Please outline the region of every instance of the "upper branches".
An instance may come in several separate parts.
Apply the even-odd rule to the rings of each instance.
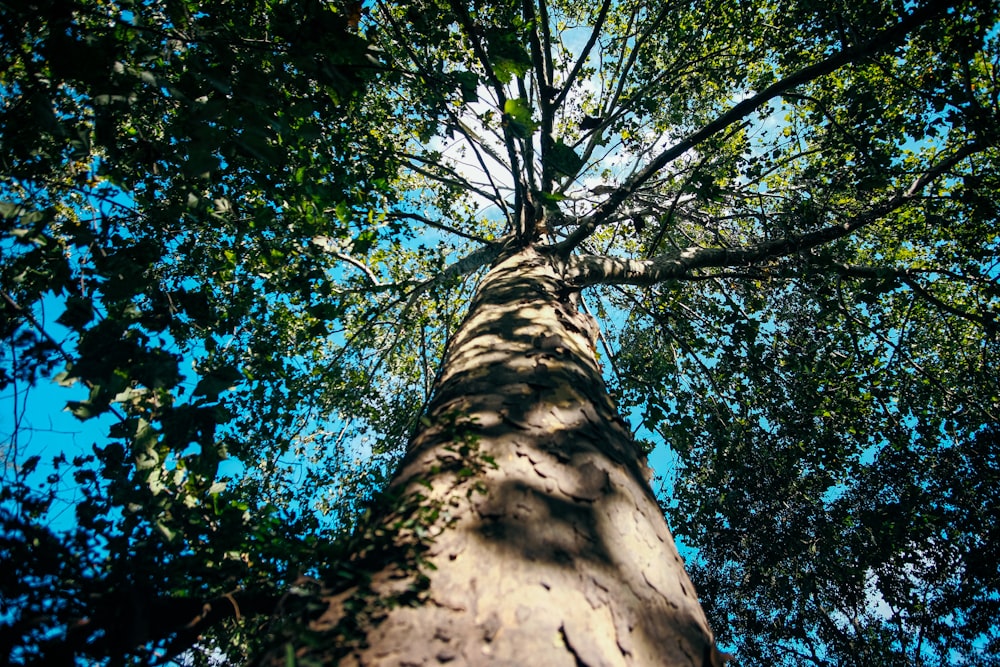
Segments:
[[[606,220],[615,214],[629,198],[673,161],[725,129],[740,122],[762,106],[785,93],[833,72],[848,64],[887,50],[896,45],[915,29],[943,15],[949,8],[944,4],[932,4],[916,9],[898,22],[858,46],[849,46],[821,61],[803,67],[768,86],[734,105],[727,111],[661,152],[647,164],[610,193],[607,198],[582,220],[578,228],[565,240],[557,245],[557,252],[565,257]]]
[[[898,192],[871,207],[840,222],[807,232],[739,247],[691,247],[645,260],[636,260],[586,255],[570,259],[568,275],[575,284],[583,286],[599,283],[649,285],[673,279],[690,278],[697,269],[726,267],[739,268],[759,266],[790,255],[808,253],[813,249],[845,237],[922,197],[925,188],[938,179],[963,160],[987,147],[972,143],[961,148],[913,180],[907,189]]]

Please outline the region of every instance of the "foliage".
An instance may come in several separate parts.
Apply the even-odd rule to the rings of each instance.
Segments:
[[[392,197],[388,187],[396,159],[391,137],[379,137],[370,122],[385,111],[360,95],[375,77],[393,78],[357,31],[351,9],[318,2],[53,2],[3,4],[2,212],[4,229],[2,272],[5,361],[0,387],[13,392],[15,411],[25,388],[43,377],[86,389],[69,407],[79,419],[103,419],[108,437],[70,458],[15,431],[8,445],[3,501],[4,560],[19,564],[4,574],[3,613],[10,620],[4,654],[23,661],[61,629],[79,627],[81,652],[112,656],[158,637],[132,620],[113,631],[97,622],[107,614],[121,615],[121,599],[161,595],[202,600],[239,587],[281,591],[300,571],[321,566],[326,541],[350,527],[362,501],[380,486],[384,468],[351,463],[371,422],[380,429],[366,448],[382,456],[406,438],[423,394],[421,367],[383,382],[378,369],[397,365],[413,322],[435,322],[449,314],[423,314],[448,288],[417,298],[401,288],[368,291],[371,275],[354,267],[365,256],[382,262],[411,236],[405,226],[376,213]],[[44,526],[62,512],[67,483],[76,493],[74,532],[62,538]],[[408,298],[397,322],[373,321],[372,313]],[[433,251],[405,269],[412,279],[437,260]],[[424,337],[425,363],[439,353],[440,341]]]
[[[3,652],[14,663],[55,657],[143,661],[192,646],[192,637],[148,623],[140,601],[213,600],[237,589],[273,598],[313,576],[341,568],[349,534],[411,434],[480,270],[507,248],[534,244],[564,264],[568,290],[580,289],[605,330],[601,353],[622,411],[637,431],[671,447],[681,463],[664,506],[692,554],[691,569],[719,636],[743,664],[942,664],[997,653],[997,396],[1000,239],[997,216],[1000,41],[995,3],[697,1],[324,3],[319,0],[35,0],[1,4],[3,69],[0,75],[0,279],[4,360],[0,385],[15,405],[35,385],[53,378],[65,386],[72,414],[107,426],[107,436],[78,454],[30,442],[15,410],[0,501],[3,560],[13,564],[0,581]],[[207,662],[213,641],[233,662],[252,652],[263,622],[251,619],[216,626],[195,659]],[[71,528],[50,525],[68,485],[79,495]]]

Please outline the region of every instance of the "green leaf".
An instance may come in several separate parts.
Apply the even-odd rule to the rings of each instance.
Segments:
[[[504,119],[505,123],[517,137],[526,138],[532,135],[536,131],[538,126],[532,119],[532,110],[527,101],[521,98],[513,98],[506,100],[504,106]]]
[[[556,172],[565,176],[575,176],[584,165],[584,161],[571,147],[567,145],[560,139],[551,145],[547,158],[549,164]]]
[[[479,101],[478,90],[480,83],[479,77],[473,72],[459,72],[454,75],[458,83],[463,103],[470,104]]]
[[[549,203],[555,204],[559,202],[564,201],[568,198],[566,195],[559,193],[535,192],[535,195],[542,200]]]
[[[193,392],[193,396],[204,396],[208,401],[213,402],[217,401],[222,392],[232,389],[243,377],[238,368],[234,366],[226,366],[219,368],[214,368],[200,379]]]
[[[522,77],[531,69],[531,59],[526,49],[518,40],[516,34],[508,30],[501,31],[495,31],[490,34],[490,57],[493,70],[499,80],[504,83],[510,83],[514,77]]]
[[[378,240],[378,235],[376,231],[370,229],[364,231],[352,240],[352,251],[354,254],[367,255],[372,247]]]
[[[67,410],[75,417],[81,421],[85,421],[104,412],[100,407],[96,406],[89,400],[83,401],[66,401]]]
[[[351,218],[351,207],[346,201],[341,201],[336,204],[335,211],[338,220],[342,223],[346,224],[350,222]]]
[[[92,305],[89,299],[72,295],[66,301],[66,310],[58,317],[56,321],[69,328],[80,330],[93,319],[94,313]]]
[[[33,455],[24,460],[20,465],[20,474],[25,475],[29,475],[34,472],[41,457],[38,455]]]

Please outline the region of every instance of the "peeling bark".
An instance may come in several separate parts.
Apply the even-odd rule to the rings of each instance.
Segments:
[[[302,662],[350,665],[394,665],[483,664],[567,666],[688,665],[722,664],[701,608],[647,480],[647,466],[608,395],[595,357],[596,322],[576,308],[576,295],[565,286],[556,262],[529,248],[499,262],[484,279],[467,318],[451,344],[423,429],[415,438],[390,488],[398,502],[367,534],[357,561],[367,564],[365,580],[324,597],[321,615],[309,622],[312,639],[274,652],[279,664],[289,650]]]

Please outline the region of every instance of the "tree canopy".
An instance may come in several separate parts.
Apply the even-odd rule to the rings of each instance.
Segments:
[[[996,1],[850,3],[699,0],[325,2],[320,0],[35,0],[0,3],[0,220],[4,484],[0,494],[0,655],[16,665],[56,659],[141,664],[180,654],[203,664],[220,654],[240,663],[259,650],[269,614],[306,577],[335,571],[361,538],[354,531],[420,422],[446,347],[484,270],[509,248],[533,245],[563,262],[563,278],[602,325],[599,352],[622,414],[641,441],[672,454],[659,491],[718,639],[744,664],[983,664],[999,653],[1000,378],[1000,34]],[[22,400],[53,381],[67,387],[49,407],[101,425],[101,436],[82,446],[23,422]],[[73,493],[73,520],[59,519]]]

